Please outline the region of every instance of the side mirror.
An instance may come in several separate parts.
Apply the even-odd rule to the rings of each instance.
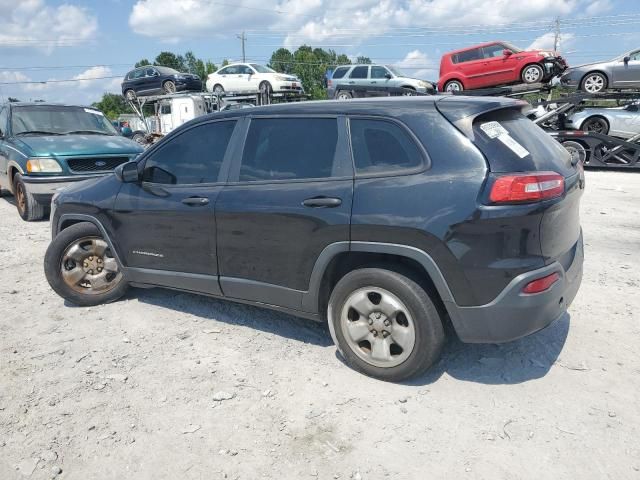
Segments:
[[[385,73],[384,77],[387,79],[392,79],[392,75],[388,72],[386,73]]]
[[[513,53],[512,51],[508,49],[504,49],[503,52],[503,56],[508,57],[512,55]]]
[[[638,112],[640,109],[640,107],[636,104],[631,104],[627,106],[626,110],[632,112]]]
[[[132,135],[132,129],[129,127],[123,127],[122,126],[121,131],[122,136],[127,137],[133,136]]]
[[[138,169],[138,163],[135,161],[131,161],[120,165],[114,170],[115,175],[121,182],[126,183],[134,183],[138,182],[140,177]]]
[[[625,64],[625,65],[629,63],[630,59],[630,56],[625,56],[623,59],[623,60]]]

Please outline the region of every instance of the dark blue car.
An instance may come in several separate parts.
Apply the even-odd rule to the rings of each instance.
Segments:
[[[126,75],[122,85],[122,93],[125,98],[132,100],[139,96],[162,94],[171,94],[181,91],[202,91],[202,80],[196,75],[179,72],[171,68],[160,66],[142,66],[131,71]]]

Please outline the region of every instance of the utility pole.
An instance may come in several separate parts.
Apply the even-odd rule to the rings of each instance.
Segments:
[[[243,30],[242,34],[236,36],[241,40],[242,48],[242,60],[244,64],[246,62],[245,49],[246,36],[244,31]]]
[[[560,46],[560,18],[556,17],[554,24],[554,51],[558,51]]]

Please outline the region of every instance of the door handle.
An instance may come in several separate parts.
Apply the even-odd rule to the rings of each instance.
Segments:
[[[347,83],[349,84],[355,84],[355,82],[354,81],[350,81],[350,82]]]
[[[332,208],[340,206],[342,202],[341,198],[327,197],[314,197],[305,200],[301,203],[305,206],[315,208]]]
[[[370,83],[375,84],[377,83],[377,81],[373,81]]]
[[[182,203],[186,205],[193,206],[203,206],[209,204],[209,199],[205,197],[189,197],[182,200]]]

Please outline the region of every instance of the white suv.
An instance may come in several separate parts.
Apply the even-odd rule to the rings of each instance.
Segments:
[[[269,93],[295,92],[300,93],[304,92],[301,81],[298,77],[291,75],[279,73],[268,67],[262,65],[251,63],[235,63],[226,66],[209,75],[206,82],[206,87],[208,91],[218,93],[255,93],[263,91]]]

